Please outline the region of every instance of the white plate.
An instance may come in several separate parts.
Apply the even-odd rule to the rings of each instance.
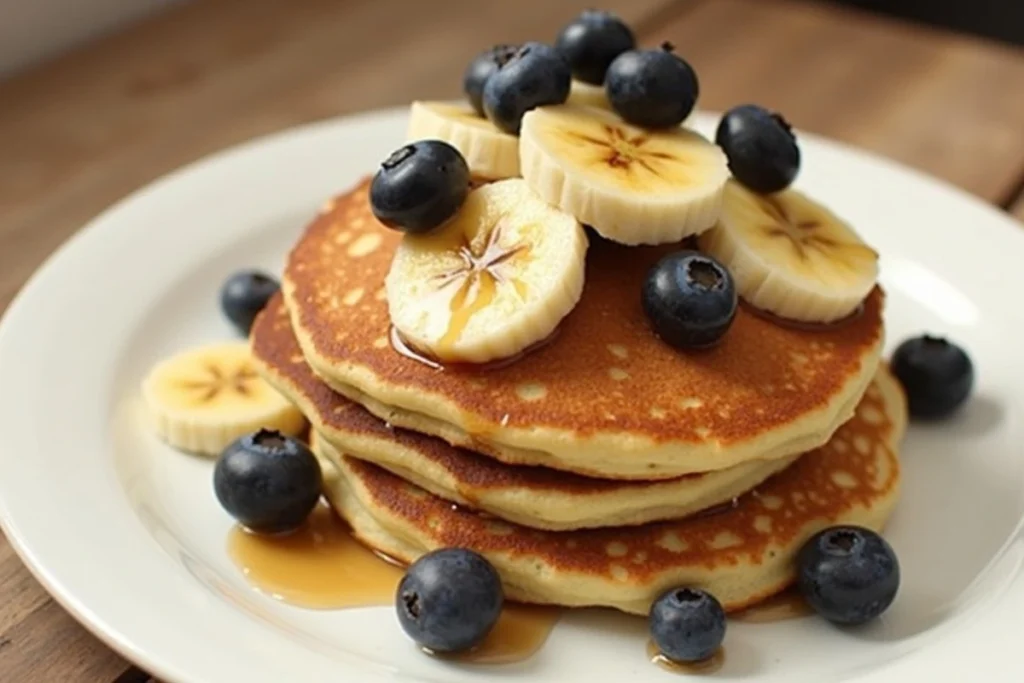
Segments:
[[[218,311],[215,294],[226,273],[253,265],[279,270],[289,247],[323,201],[370,170],[403,139],[404,113],[383,112],[305,127],[242,146],[171,175],[107,211],[57,253],[12,305],[0,330],[0,511],[8,536],[37,576],[64,606],[124,655],[166,680],[193,683],[312,681],[460,681],[604,682],[673,680],[645,660],[644,622],[613,615],[578,614],[565,618],[541,653],[528,663],[502,668],[455,666],[426,658],[407,643],[388,608],[316,613],[277,603],[252,590],[225,556],[225,538],[231,524],[212,496],[209,462],[180,455],[154,441],[139,421],[138,382],[151,362],[184,347],[232,335]],[[799,184],[849,218],[882,253],[890,343],[925,330],[947,334],[969,348],[980,374],[976,394],[967,409],[948,423],[911,429],[905,444],[905,493],[888,533],[903,565],[903,583],[897,602],[878,624],[848,633],[812,618],[767,625],[733,623],[728,634],[726,666],[716,677],[793,683],[861,679],[872,683],[1024,680],[1018,642],[1024,611],[1020,522],[1024,505],[1024,437],[1021,433],[1024,368],[1015,349],[1024,335],[1024,233],[1014,221],[962,193],[882,160],[804,135],[805,164]],[[715,119],[701,116],[698,127],[709,132]]]

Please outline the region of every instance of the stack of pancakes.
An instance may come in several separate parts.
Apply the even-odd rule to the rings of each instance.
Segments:
[[[396,349],[383,284],[401,234],[383,227],[370,212],[366,181],[329,203],[290,252],[282,292],[261,315],[252,332],[253,351],[261,374],[300,408],[313,425],[315,450],[330,464],[326,496],[362,542],[405,563],[439,547],[466,547],[484,554],[501,573],[509,598],[526,602],[574,606],[607,606],[642,614],[665,589],[688,584],[712,592],[729,611],[742,608],[784,589],[794,578],[793,557],[808,537],[826,526],[850,522],[879,530],[895,507],[900,479],[897,449],[907,418],[901,389],[879,360],[883,339],[882,292],[874,290],[857,316],[836,325],[814,329],[794,327],[741,306],[729,334],[714,349],[686,354],[660,342],[650,330],[640,305],[640,285],[652,263],[679,246],[627,247],[592,238],[582,299],[551,339],[521,357],[486,367],[444,367]]]

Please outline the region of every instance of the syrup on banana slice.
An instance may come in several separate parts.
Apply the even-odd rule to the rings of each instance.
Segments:
[[[581,225],[570,216],[544,203],[518,178],[485,185],[472,191],[457,216],[438,231],[427,235],[406,235],[398,248],[385,283],[391,321],[406,343],[428,356],[444,362],[482,363],[510,357],[550,335],[564,316],[575,306],[582,291],[587,240]]]

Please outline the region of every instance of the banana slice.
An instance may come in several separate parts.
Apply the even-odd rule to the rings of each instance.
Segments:
[[[508,357],[549,336],[563,317],[575,306],[582,292],[587,241],[584,230],[575,219],[540,200],[521,179],[508,179],[472,190],[459,213],[440,230],[427,235],[405,235],[396,252],[385,285],[391,321],[404,340],[422,352],[446,362],[480,363]]]
[[[571,104],[596,107],[611,111],[611,107],[606,95],[606,91],[604,87],[587,83],[574,79],[571,84],[571,88],[567,103]]]
[[[607,238],[625,244],[651,244],[672,243],[712,227],[719,217],[724,186],[729,176],[726,158],[719,148],[695,132],[680,127],[665,131],[649,131],[625,123],[613,113],[592,107],[565,105],[535,109],[524,117],[520,138],[520,168],[526,183],[546,201],[566,211]]]
[[[475,177],[491,181],[520,176],[518,139],[499,130],[490,121],[477,115],[469,106],[442,102],[416,102],[412,103],[407,134],[407,140],[438,139],[447,142],[460,151],[467,161],[471,172]]]
[[[301,434],[305,427],[304,417],[295,407],[257,375],[247,343],[237,342],[203,347],[187,351],[163,361],[153,367],[143,382],[142,393],[158,436],[171,445],[185,451],[214,456],[240,436],[264,428],[276,430],[293,437]]]
[[[699,248],[715,257],[731,270],[740,296],[753,306],[788,319],[811,322],[833,322],[852,314],[874,287],[878,274],[878,254],[863,242],[853,229],[827,209],[794,189],[771,195],[755,194],[731,180],[727,186],[721,219],[718,225],[698,238]]]

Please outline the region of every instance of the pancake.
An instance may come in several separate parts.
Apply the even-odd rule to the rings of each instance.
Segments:
[[[733,499],[790,464],[795,457],[747,462],[724,470],[657,481],[620,481],[597,479],[536,466],[511,466],[473,452],[457,448],[437,438],[386,425],[361,406],[336,393],[317,378],[305,363],[280,296],[274,298],[252,327],[251,344],[256,368],[263,378],[299,407],[313,426],[330,444],[349,454],[374,463],[440,497],[525,526],[554,530],[631,525],[658,520],[680,518]]]
[[[843,323],[815,330],[780,324],[742,306],[723,342],[709,351],[682,353],[659,341],[650,330],[640,304],[640,288],[646,272],[657,259],[679,246],[625,247],[594,238],[587,257],[587,277],[582,299],[547,343],[511,363],[485,368],[448,368],[440,370],[396,352],[389,342],[389,315],[382,285],[401,234],[383,227],[371,214],[365,181],[335,200],[316,218],[289,255],[283,286],[293,325],[310,367],[337,391],[358,402],[384,420],[516,464],[540,465],[605,478],[651,480],[727,468],[754,459],[782,458],[821,446],[851,414],[876,370],[883,339],[883,293],[875,288],[859,313]]]
[[[853,420],[843,425],[826,445],[799,458],[797,462],[721,512],[635,527],[561,532],[545,532],[508,524],[453,505],[371,464],[341,455],[320,438],[314,446],[336,465],[339,477],[331,480],[325,495],[362,542],[402,561],[411,562],[427,551],[443,547],[465,547],[483,553],[500,572],[509,598],[525,602],[571,606],[606,606],[644,615],[657,595],[673,586],[695,586],[713,593],[729,612],[742,609],[785,589],[794,579],[794,557],[804,542],[823,527],[838,524],[854,524],[881,530],[898,499],[900,472],[897,450],[906,422],[906,402],[896,380],[883,368],[864,397]]]

